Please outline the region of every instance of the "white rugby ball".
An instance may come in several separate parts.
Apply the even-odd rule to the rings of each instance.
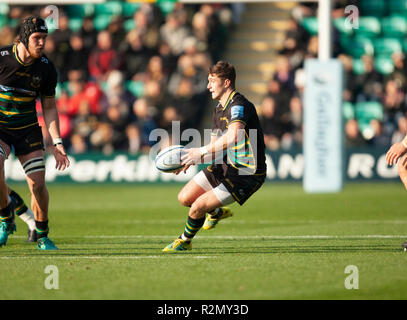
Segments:
[[[177,170],[183,167],[181,163],[181,158],[184,154],[184,146],[180,145],[174,145],[165,148],[159,152],[155,159],[155,164],[157,169],[163,172],[172,172]]]

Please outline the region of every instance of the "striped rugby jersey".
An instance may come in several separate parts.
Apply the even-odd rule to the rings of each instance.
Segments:
[[[244,128],[238,136],[238,141],[232,146],[228,148],[224,155],[222,167],[224,172],[228,171],[228,174],[263,174],[266,172],[265,149],[264,136],[256,110],[253,104],[237,91],[233,91],[230,95],[224,107],[219,102],[214,111],[213,120],[212,135],[220,136],[225,133],[229,125],[234,122],[238,121],[244,124]]]
[[[17,54],[16,45],[11,45],[0,48],[0,128],[11,130],[23,129],[29,127],[38,123],[36,111],[36,99],[39,97],[54,97],[57,80],[57,72],[51,61],[44,55],[28,64],[24,64],[19,58]]]

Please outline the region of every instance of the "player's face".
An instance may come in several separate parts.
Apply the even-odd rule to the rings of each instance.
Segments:
[[[219,100],[226,91],[227,87],[224,80],[220,78],[215,75],[210,74],[208,77],[208,83],[207,87],[211,94],[213,100]]]
[[[40,32],[36,32],[32,34],[31,34],[29,38],[28,47],[29,54],[34,58],[38,58],[42,56],[45,45],[47,34],[45,33]]]

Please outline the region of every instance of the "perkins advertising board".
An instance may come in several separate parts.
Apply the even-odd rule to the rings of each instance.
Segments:
[[[91,183],[159,183],[188,182],[203,166],[198,167],[193,166],[184,174],[175,175],[171,173],[161,173],[155,167],[154,161],[150,159],[148,155],[115,154],[107,156],[96,154],[84,154],[80,155],[70,155],[71,165],[66,171],[56,171],[53,155],[46,158],[46,179],[48,183],[56,182]],[[345,177],[347,181],[398,180],[397,166],[388,167],[385,160],[385,150],[368,148],[346,150],[344,164]],[[304,157],[301,149],[288,152],[267,152],[266,156],[267,166],[267,180],[275,182],[282,181],[302,181],[304,174]],[[5,174],[8,182],[18,182],[25,181],[25,175],[17,158],[10,156],[5,165]]]

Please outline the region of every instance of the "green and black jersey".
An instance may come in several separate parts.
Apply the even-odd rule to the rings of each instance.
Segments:
[[[36,99],[39,97],[54,97],[57,80],[57,72],[51,61],[45,55],[28,64],[24,64],[19,58],[17,54],[16,45],[11,45],[0,48],[0,128],[8,130],[18,130],[27,128],[38,124],[36,109]]]
[[[218,136],[223,134],[231,123],[238,121],[244,124],[244,128],[238,135],[238,140],[234,146],[229,147],[224,157],[222,165],[224,174],[231,175],[264,175],[266,172],[265,147],[263,133],[257,113],[254,105],[238,92],[233,91],[230,95],[224,107],[219,103],[216,107],[213,116],[213,121],[212,134]]]

